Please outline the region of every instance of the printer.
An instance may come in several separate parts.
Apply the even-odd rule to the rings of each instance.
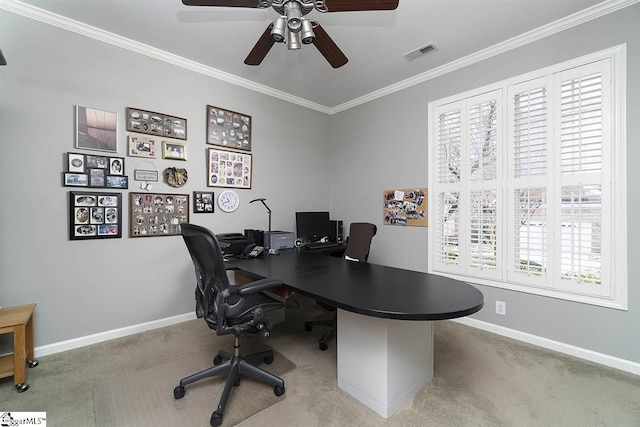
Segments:
[[[241,233],[225,233],[221,234],[216,234],[216,237],[219,241],[225,255],[238,255],[242,253],[250,245],[255,244],[254,239],[247,237]]]

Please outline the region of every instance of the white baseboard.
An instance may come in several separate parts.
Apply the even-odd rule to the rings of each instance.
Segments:
[[[638,375],[640,375],[640,363],[627,360],[589,350],[519,331],[471,318],[463,318],[453,319],[453,321],[472,327],[484,330],[524,342],[566,354]],[[195,319],[195,313],[191,312],[166,318],[86,336],[38,347],[34,349],[35,357],[40,357],[130,335],[171,325]]]
[[[60,342],[37,347],[33,351],[36,358],[77,348],[130,335],[171,325],[191,320],[196,319],[195,312],[191,312],[166,318],[139,324],[86,336]]]
[[[638,363],[567,344],[497,325],[471,318],[466,317],[451,320],[462,324],[487,331],[510,338],[569,355],[610,367],[638,375],[640,375],[640,363]]]

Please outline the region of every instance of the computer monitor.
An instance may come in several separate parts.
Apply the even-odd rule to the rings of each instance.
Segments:
[[[322,238],[331,234],[330,219],[329,212],[296,212],[296,234],[298,239],[302,239],[311,242],[315,242]]]

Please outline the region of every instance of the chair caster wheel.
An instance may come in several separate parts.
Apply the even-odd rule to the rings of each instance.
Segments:
[[[320,343],[319,345],[319,349],[322,351],[326,351],[328,349],[328,345],[325,343]]]
[[[38,366],[39,362],[36,360],[28,360],[27,363],[29,368],[33,368],[37,366]]]
[[[211,426],[212,426],[216,427],[221,425],[222,423],[222,414],[218,414],[218,413],[216,410],[212,415],[210,421]]]
[[[272,363],[274,359],[273,358],[272,356],[267,356],[269,357],[265,357],[263,361],[264,361],[264,363],[268,365]]]
[[[284,394],[285,392],[285,388],[283,385],[282,387],[278,386],[274,386],[274,393],[276,396],[280,396]]]
[[[236,378],[234,382],[234,386],[237,387],[240,385],[240,378]]]
[[[185,391],[184,387],[180,386],[178,386],[174,388],[174,398],[176,399],[180,399],[184,397],[185,395]]]
[[[307,324],[305,324],[305,331],[312,331],[312,326]]]
[[[21,393],[22,393],[28,390],[29,388],[29,387],[26,383],[22,383],[20,384],[16,384],[15,386],[18,392]]]
[[[220,364],[223,360],[221,356],[217,355],[216,355],[213,360],[213,364],[216,366]]]

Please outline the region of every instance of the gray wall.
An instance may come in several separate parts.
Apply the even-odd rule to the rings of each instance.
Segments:
[[[130,239],[126,227],[122,239],[77,241],[68,241],[67,192],[74,189],[61,186],[61,173],[64,167],[63,154],[74,149],[74,104],[119,112],[119,156],[126,156],[125,108],[130,106],[182,117],[188,120],[188,159],[187,163],[157,159],[153,162],[160,172],[170,166],[187,167],[189,182],[179,190],[157,182],[152,191],[192,194],[194,190],[206,190],[205,109],[210,104],[249,114],[253,119],[253,189],[238,191],[242,203],[236,213],[192,214],[191,221],[208,227],[217,232],[241,231],[245,228],[267,228],[267,211],[260,203],[248,204],[252,198],[265,197],[273,212],[273,230],[294,230],[296,210],[328,210],[329,190],[326,179],[329,157],[329,116],[201,75],[64,30],[0,10],[0,44],[10,65],[0,68],[0,133],[2,152],[0,158],[3,184],[0,188],[0,306],[36,302],[35,331],[36,347],[193,311],[193,286],[195,282],[191,262],[180,236]],[[125,164],[130,180],[130,191],[141,191],[132,178],[134,166],[145,159],[126,157]],[[128,209],[123,214],[124,225],[128,228]],[[124,200],[128,200],[128,191],[122,191]]]
[[[428,102],[518,75],[623,43],[627,43],[627,87],[628,245],[628,261],[640,260],[640,228],[634,217],[640,206],[639,190],[640,172],[637,166],[640,162],[639,128],[640,104],[637,97],[640,92],[640,34],[637,25],[640,20],[640,3],[625,9],[457,71],[335,115],[331,118],[331,209],[334,216],[344,218],[346,223],[356,220],[369,220],[379,225],[369,261],[423,271],[427,271],[427,228],[382,226],[381,197],[384,189],[426,186],[428,177],[427,136],[427,106]],[[637,262],[628,262],[629,292],[629,312],[621,311],[483,286],[479,286],[485,296],[485,308],[472,317],[481,320],[631,361],[640,362],[640,290],[638,286],[640,267]],[[497,316],[494,307],[496,298],[507,303],[507,317]]]
[[[0,42],[10,66],[0,68],[0,135],[4,155],[0,159],[5,185],[1,186],[0,221],[0,306],[36,302],[36,345],[43,345],[192,311],[192,269],[179,237],[129,239],[126,234],[120,240],[71,242],[67,240],[67,189],[60,185],[64,154],[73,149],[73,105],[84,105],[123,113],[128,105],[188,118],[189,122],[189,183],[177,193],[205,189],[205,104],[212,104],[253,115],[254,129],[254,177],[252,190],[238,190],[243,204],[235,214],[194,215],[191,220],[220,232],[266,227],[266,213],[261,206],[247,202],[256,197],[266,197],[273,210],[273,229],[294,230],[294,211],[331,209],[332,217],[349,222],[365,220],[380,225],[371,253],[370,262],[427,271],[427,229],[382,226],[381,190],[427,185],[427,102],[623,43],[628,43],[628,172],[629,260],[640,259],[640,233],[633,214],[640,206],[638,186],[640,171],[634,167],[640,159],[639,101],[630,95],[640,93],[640,36],[634,25],[640,21],[640,4],[433,80],[329,117],[303,108],[212,79],[0,10]],[[475,315],[478,319],[640,363],[640,318],[638,282],[640,265],[629,263],[629,312],[625,312],[481,286],[488,307]],[[496,298],[508,303],[508,316],[499,317],[492,313]],[[120,120],[120,156],[125,154],[124,122]],[[131,175],[137,159],[126,157],[126,172]],[[156,160],[158,170],[182,163]],[[167,185],[156,185],[155,191],[172,191]],[[285,125],[278,122],[279,116],[290,118]]]

